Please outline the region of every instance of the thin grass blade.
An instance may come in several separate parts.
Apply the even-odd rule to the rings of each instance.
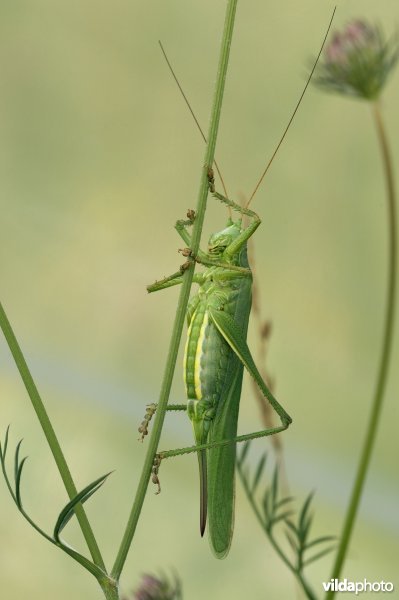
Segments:
[[[109,472],[88,485],[69,502],[60,513],[54,529],[54,538],[60,543],[59,535],[74,514],[74,508],[79,503],[84,504],[104,483],[110,474]]]
[[[336,549],[336,545],[334,545],[322,551],[303,561],[303,566],[306,566],[315,561],[321,558]]]
[[[323,543],[330,541],[336,540],[338,538],[335,536],[330,535],[328,536],[323,536],[316,539],[304,545],[304,550],[306,550],[318,544]]]
[[[238,456],[237,462],[241,465],[243,464],[245,460],[249,450],[250,446],[250,440],[248,440],[244,442],[242,451],[241,452]]]
[[[14,458],[14,479],[15,483],[17,481],[19,466],[19,458],[20,448],[23,440],[21,439],[18,443],[16,447]]]
[[[277,501],[275,504],[276,509],[279,508],[285,504],[286,504],[293,501],[295,498],[292,496],[287,496]]]
[[[262,503],[263,508],[265,517],[267,521],[270,521],[273,515],[273,508],[271,505],[271,496],[270,489],[267,489],[264,495]]]
[[[298,540],[300,540],[300,535],[298,530],[296,526],[290,519],[286,519],[285,522],[285,523],[292,532],[294,533]]]
[[[299,516],[298,527],[299,530],[303,530],[306,528],[306,524],[309,528],[310,523],[307,523],[307,514],[314,494],[313,490],[307,497],[304,503]]]
[[[292,510],[288,511],[287,511],[279,515],[274,516],[271,520],[273,524],[273,525],[280,521],[284,520],[284,521],[294,514],[294,511]]]
[[[257,488],[264,469],[267,457],[267,453],[264,453],[259,461],[254,477],[252,484],[251,493],[254,494]]]
[[[20,487],[21,481],[22,471],[25,463],[28,457],[24,457],[19,465],[17,473],[15,479],[15,497],[17,505],[20,510],[22,510],[21,491]]]
[[[272,484],[272,498],[273,506],[275,506],[277,501],[278,493],[278,477],[279,477],[278,473],[278,469],[277,465],[276,465],[274,470]]]
[[[2,463],[4,463],[6,456],[8,444],[9,435],[10,425],[7,426],[7,427],[3,445],[3,448],[0,441],[0,458]]]
[[[302,525],[302,528],[298,529],[301,537],[301,541],[303,549],[305,548],[306,542],[307,539],[310,531],[311,525],[313,521],[313,515],[308,515],[308,516],[304,521]]]
[[[295,539],[294,538],[289,532],[285,532],[286,537],[291,547],[296,554],[298,551],[298,547]]]

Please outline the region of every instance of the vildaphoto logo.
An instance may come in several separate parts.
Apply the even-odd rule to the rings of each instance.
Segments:
[[[353,592],[357,595],[366,592],[376,592],[374,593],[383,592],[391,592],[394,590],[394,586],[392,582],[387,582],[382,580],[377,582],[369,582],[366,578],[362,581],[351,581],[346,578],[342,580],[336,579],[331,579],[330,581],[322,583],[325,592],[331,591],[338,592]]]

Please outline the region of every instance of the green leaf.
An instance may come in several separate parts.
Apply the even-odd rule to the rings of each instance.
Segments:
[[[301,527],[299,530],[302,546],[304,546],[310,530],[311,524],[313,520],[313,516],[309,515],[305,521],[303,522]]]
[[[248,440],[244,442],[242,451],[241,452],[238,456],[238,457],[237,461],[241,466],[244,462],[248,453],[250,446],[250,440]]]
[[[298,551],[298,547],[296,542],[292,535],[287,531],[286,530],[285,534],[290,545],[294,552],[297,553]]]
[[[279,515],[273,516],[273,518],[271,519],[273,523],[273,525],[278,522],[282,520],[286,520],[287,519],[294,514],[294,511],[293,510],[289,510]]]
[[[14,459],[14,471],[15,491],[15,495],[14,499],[19,509],[22,510],[21,493],[20,487],[22,472],[27,457],[24,457],[21,462],[19,457],[21,445],[23,440],[21,439],[18,443],[16,447]]]
[[[14,478],[15,482],[17,481],[19,466],[19,457],[20,449],[23,439],[21,439],[18,443],[16,447],[14,459]]]
[[[107,578],[107,574],[99,567],[91,562],[91,561],[69,546],[60,540],[56,542],[59,548],[60,548],[79,563],[85,568],[92,574],[94,575],[99,582]]]
[[[267,457],[267,453],[264,453],[259,461],[255,474],[252,485],[251,493],[254,494],[256,490],[259,483],[260,478],[263,472]]]
[[[20,510],[22,510],[22,506],[21,495],[20,487],[22,472],[25,462],[26,461],[28,457],[24,457],[19,465],[17,473],[15,479],[15,498],[17,505]]]
[[[334,550],[335,550],[336,546],[334,545],[322,551],[303,561],[303,566],[306,566],[315,561],[321,558],[329,553]]]
[[[267,489],[265,492],[262,503],[264,511],[264,514],[267,521],[270,521],[273,515],[274,511],[272,506],[270,506],[271,502],[271,496],[270,489]]]
[[[328,535],[330,536],[325,536],[317,538],[313,540],[305,545],[304,546],[304,550],[306,550],[318,544],[323,543],[329,541],[336,540],[337,538],[336,536]]]
[[[276,464],[274,471],[272,483],[272,496],[273,506],[277,505],[276,504],[277,499],[278,495],[278,468]]]
[[[285,497],[276,502],[275,505],[276,509],[279,508],[285,504],[291,502],[295,499],[293,496],[289,496]]]
[[[242,469],[242,471],[243,477],[248,488],[249,490],[249,485],[250,471],[248,467],[246,467]]]
[[[302,508],[301,512],[299,516],[298,527],[299,531],[303,532],[307,534],[312,518],[308,516],[308,513],[314,493],[313,490],[308,496],[305,501]],[[306,535],[302,536],[306,538]]]
[[[307,497],[303,505],[300,515],[299,521],[299,525],[301,526],[306,517],[311,502],[314,494],[313,490]]]
[[[294,522],[289,519],[287,519],[286,518],[285,523],[288,527],[295,535],[298,540],[299,544],[301,544],[301,540],[300,533],[297,528],[297,527],[294,523]]]
[[[88,485],[73,498],[63,509],[60,513],[54,529],[54,537],[57,542],[62,543],[59,538],[61,532],[74,514],[74,510],[77,504],[84,504],[104,483],[111,472],[109,472]]]
[[[6,456],[8,443],[9,435],[10,425],[8,425],[6,431],[3,447],[2,449],[1,442],[0,443],[0,459],[2,463],[3,464],[4,464]]]

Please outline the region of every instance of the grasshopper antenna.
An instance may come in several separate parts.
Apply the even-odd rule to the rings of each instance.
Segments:
[[[245,206],[246,209],[248,207],[263,181],[275,157],[281,146],[298,110],[309,85],[319,60],[325,44],[336,12],[337,7],[335,6],[326,32],[318,54],[303,90],[287,125],[279,142],[264,170]]]
[[[202,137],[205,143],[207,143],[207,139],[199,122],[186,95],[174,70],[169,60],[165,50],[161,41],[159,39],[159,45],[169,69],[175,81],[186,104]],[[216,160],[214,160],[214,164],[222,185],[225,196],[228,197],[226,186],[220,170]]]

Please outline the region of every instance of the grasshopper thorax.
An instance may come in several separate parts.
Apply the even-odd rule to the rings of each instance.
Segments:
[[[208,242],[208,252],[210,256],[218,256],[223,254],[226,249],[240,234],[242,230],[241,227],[241,219],[235,222],[233,222],[230,218],[225,229],[211,235]]]

